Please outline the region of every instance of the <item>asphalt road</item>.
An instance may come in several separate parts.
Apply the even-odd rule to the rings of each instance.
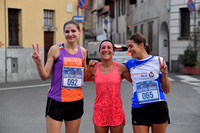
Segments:
[[[46,133],[45,122],[45,111],[48,88],[51,80],[44,81],[38,80],[33,81],[29,81],[1,84],[0,85],[0,133]],[[170,114],[171,125],[170,123],[167,128],[167,133],[199,133],[200,131],[200,80],[200,76],[182,75],[170,73],[169,75],[171,84],[171,92],[167,97]],[[95,87],[93,82],[85,82],[83,87],[84,99],[84,114],[82,118],[80,129],[80,133],[94,133],[93,122],[92,123],[93,106],[96,94]],[[131,84],[126,81],[123,81],[122,84],[121,94],[123,103],[123,107],[125,112],[126,118],[126,124],[124,128],[124,133],[132,133],[131,116],[131,103],[132,91]],[[64,124],[61,131],[64,132]]]

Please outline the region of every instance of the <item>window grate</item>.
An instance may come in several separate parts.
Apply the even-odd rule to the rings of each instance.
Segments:
[[[51,10],[44,10],[44,26],[53,26],[53,11]]]

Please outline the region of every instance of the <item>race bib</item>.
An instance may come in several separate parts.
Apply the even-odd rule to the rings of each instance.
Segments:
[[[160,100],[160,95],[159,90],[158,83],[157,81],[147,80],[149,81],[145,81],[136,83],[137,91],[137,95],[139,103],[139,104],[148,103],[155,102]]]
[[[74,89],[81,88],[83,84],[83,67],[63,67],[63,71],[62,84],[62,88],[70,89]]]

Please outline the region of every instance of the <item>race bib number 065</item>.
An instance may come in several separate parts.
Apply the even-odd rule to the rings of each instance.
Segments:
[[[62,84],[62,88],[73,89],[79,88],[82,87],[83,83],[83,67],[63,67],[63,73]]]
[[[159,101],[160,97],[159,89],[157,81],[156,81],[148,80],[150,81],[145,81],[137,83],[136,82],[137,90],[137,95],[139,103],[140,104],[147,103],[156,102],[154,101]]]

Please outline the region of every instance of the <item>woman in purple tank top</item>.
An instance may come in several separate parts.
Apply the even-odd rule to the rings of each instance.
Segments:
[[[120,91],[121,83],[122,79],[124,78],[131,82],[133,80],[131,80],[129,72],[125,65],[115,62],[114,62],[112,58],[114,54],[114,46],[112,42],[108,40],[105,40],[100,43],[99,50],[100,55],[102,62],[98,62],[94,67],[89,67],[86,72],[84,76],[85,81],[87,81],[94,77],[94,82],[96,86],[96,97],[94,105],[93,121],[96,133],[108,133],[110,129],[112,133],[123,133],[123,129],[125,124],[125,115],[122,107],[122,103]]]
[[[83,98],[81,86],[82,86],[83,78],[80,78],[75,77],[78,72],[78,77],[81,77],[81,73],[86,70],[86,50],[78,45],[78,42],[81,31],[79,26],[77,22],[70,20],[65,23],[63,27],[64,35],[66,42],[62,44],[58,45],[53,45],[49,50],[46,64],[43,66],[38,44],[36,49],[34,45],[33,46],[34,51],[32,57],[35,62],[40,76],[42,80],[46,80],[52,72],[52,79],[50,89],[48,95],[47,105],[46,110],[46,123],[47,133],[60,133],[61,129],[62,122],[65,121],[65,127],[66,133],[78,133],[82,115],[83,115]],[[67,84],[68,80],[74,80],[78,84]],[[68,78],[70,77],[67,75],[74,76],[73,78]],[[75,83],[74,81],[70,83]]]

